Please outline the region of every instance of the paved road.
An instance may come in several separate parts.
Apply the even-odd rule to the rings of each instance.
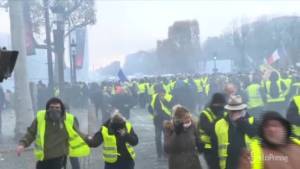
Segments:
[[[154,127],[151,119],[149,115],[144,110],[138,109],[133,109],[131,116],[131,121],[133,125],[135,131],[139,137],[139,144],[136,148],[137,155],[136,164],[136,169],[167,169],[167,160],[158,160],[156,156],[155,150],[154,133]],[[15,122],[15,117],[13,111],[6,111],[2,116],[4,121],[3,128],[3,135],[0,139],[0,169],[34,169],[35,161],[32,150],[26,151],[21,157],[17,157],[14,151],[16,143],[13,138],[13,133]],[[81,169],[99,169],[104,168],[102,159],[101,154],[101,147],[92,150],[92,154],[88,157],[80,159],[81,165]],[[87,110],[71,110],[78,118],[80,123],[80,127],[82,131],[87,133],[88,129],[88,123]],[[100,122],[97,123],[100,125]],[[70,165],[67,166],[70,168]]]

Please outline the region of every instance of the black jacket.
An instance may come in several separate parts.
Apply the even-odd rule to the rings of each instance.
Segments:
[[[113,131],[109,126],[110,122],[110,119],[104,123],[103,126],[107,127],[108,129],[109,134],[116,135],[117,147],[118,152],[120,155],[117,162],[121,160],[132,160],[132,159],[129,153],[125,144],[125,143],[129,143],[132,146],[136,146],[138,143],[138,137],[135,133],[132,127],[130,133],[128,133],[123,136],[121,136]],[[91,147],[97,147],[102,144],[103,140],[102,131],[102,126],[99,131],[95,133],[95,134],[92,139],[88,139],[88,145]]]
[[[233,123],[229,118],[229,116],[224,117],[227,122],[228,122],[229,128],[228,139],[229,143],[227,151],[228,155],[226,165],[226,169],[237,169],[238,167],[239,158],[237,158],[242,152],[242,151],[246,146],[245,139],[245,135],[246,133],[249,137],[253,137],[257,135],[257,129],[256,124],[250,124],[248,121],[249,115],[244,116],[246,117],[241,118],[235,122]]]

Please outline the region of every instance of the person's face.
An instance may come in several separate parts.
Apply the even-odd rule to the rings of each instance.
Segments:
[[[230,112],[229,110],[229,115],[230,119],[234,121],[242,117],[244,113],[244,110],[231,110]]]
[[[62,115],[62,108],[60,104],[58,103],[53,103],[51,104],[50,104],[48,109],[47,111],[49,119],[53,121],[53,122],[57,122],[61,119]]]
[[[54,111],[62,111],[62,108],[60,104],[58,103],[54,103],[49,105],[49,110]]]
[[[181,121],[184,128],[189,128],[192,124],[192,119],[190,114],[189,114],[185,115],[185,117],[181,120],[183,121]]]
[[[280,145],[285,144],[285,142],[287,137],[287,133],[284,127],[279,121],[275,120],[269,120],[265,125],[263,129],[263,132],[266,140],[271,143],[276,145]]]
[[[189,114],[187,115],[182,119],[182,123],[185,124],[187,124],[191,122],[191,116]]]
[[[228,95],[230,96],[231,95],[235,95],[237,93],[237,89],[233,84],[229,84],[227,85],[225,90]]]

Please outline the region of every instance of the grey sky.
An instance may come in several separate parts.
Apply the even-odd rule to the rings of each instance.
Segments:
[[[140,50],[155,49],[157,39],[166,39],[168,27],[175,21],[179,20],[194,19],[198,20],[200,27],[200,37],[202,42],[209,36],[216,36],[220,34],[230,27],[234,20],[238,20],[242,18],[246,18],[252,20],[263,15],[273,16],[299,14],[300,8],[300,2],[292,1],[244,1],[218,1],[214,0],[208,1],[180,1],[98,1],[97,6],[97,24],[89,29],[90,40],[89,49],[92,59],[96,61],[92,63],[96,68],[100,65],[104,65],[113,60],[122,58],[127,54]]]
[[[123,0],[105,1],[96,0],[97,14],[97,23],[89,28],[89,45],[90,63],[91,69],[106,65],[113,60],[123,60],[125,55],[141,50],[155,49],[157,39],[166,39],[168,27],[175,21],[180,20],[190,20],[194,19],[198,20],[200,28],[200,37],[202,42],[209,36],[216,36],[227,30],[235,20],[241,20],[241,18],[245,18],[250,21],[254,20],[262,16],[300,15],[300,1],[260,1],[236,1],[214,0],[206,1],[202,0],[198,1],[187,1],[183,0],[179,1],[173,1],[169,0],[161,1],[136,1],[138,0],[127,1]],[[0,28],[0,32],[9,32],[8,14],[0,9],[0,19],[2,23],[7,23],[6,25],[1,24]]]

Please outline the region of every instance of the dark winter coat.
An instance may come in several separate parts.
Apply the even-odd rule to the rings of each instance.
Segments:
[[[169,169],[201,169],[200,161],[199,160],[198,155],[198,151],[201,146],[200,143],[195,124],[194,124],[185,130],[178,134],[176,134],[174,130],[173,123],[169,121],[164,123],[165,136],[164,139],[164,149],[168,156]]]

